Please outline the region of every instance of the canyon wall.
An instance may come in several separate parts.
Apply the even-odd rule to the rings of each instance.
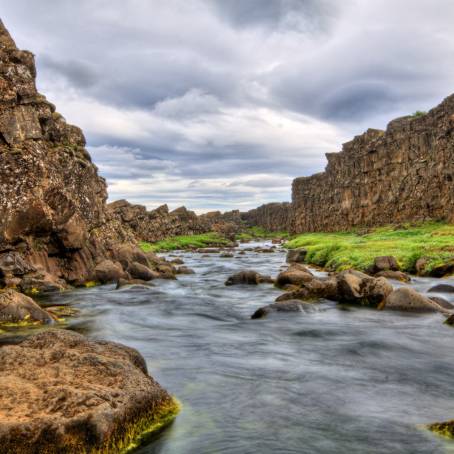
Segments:
[[[92,278],[96,265],[102,260],[115,257],[117,246],[122,243],[135,241],[133,233],[111,216],[106,208],[107,191],[104,179],[100,177],[85,147],[85,139],[80,129],[67,123],[64,119],[35,87],[36,72],[33,53],[19,49],[0,20],[0,285],[18,287],[24,291],[40,287],[59,288],[68,283],[80,284]]]
[[[247,212],[241,213],[241,217],[245,224],[250,227],[257,226],[271,232],[282,231],[288,231],[291,229],[292,215],[292,208],[290,203],[283,202],[285,203],[268,203]]]
[[[328,162],[325,172],[295,179],[292,188],[292,232],[307,232],[347,230],[355,226],[368,227],[409,221],[442,220],[454,222],[454,94],[444,100],[441,104],[424,115],[400,118],[390,122],[385,131],[371,129],[343,145],[342,152],[326,154]]]
[[[130,203],[125,200],[119,200],[108,204],[108,211],[112,217],[132,231],[137,239],[149,242],[156,242],[171,237],[181,235],[189,235],[200,234],[212,231],[217,231],[220,233],[226,233],[239,227],[241,220],[239,211],[234,211],[223,213],[216,211],[200,215],[183,207],[181,207],[169,212],[168,205],[163,205],[156,209],[148,211],[145,206]]]

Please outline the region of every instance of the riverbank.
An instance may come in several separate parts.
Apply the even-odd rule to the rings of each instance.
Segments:
[[[373,263],[375,257],[382,256],[395,256],[400,266],[401,270],[409,273],[439,276],[444,275],[443,268],[447,269],[445,274],[451,274],[454,270],[454,225],[444,223],[431,222],[419,224],[406,224],[398,226],[388,226],[362,231],[330,233],[310,233],[298,235],[285,244],[288,249],[303,248],[307,251],[305,259],[306,263],[322,267],[331,271],[339,271],[351,268],[363,271],[367,270]],[[452,272],[449,266],[452,263]]]

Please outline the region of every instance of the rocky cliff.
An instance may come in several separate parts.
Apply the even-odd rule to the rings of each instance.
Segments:
[[[45,282],[57,287],[68,283],[81,283],[91,278],[95,265],[101,260],[114,255],[113,247],[118,243],[132,241],[135,237],[114,219],[110,217],[105,204],[107,195],[105,181],[99,175],[85,147],[85,139],[80,129],[66,123],[64,119],[36,88],[35,83],[36,72],[33,54],[27,51],[19,50],[1,21],[0,24],[0,284],[25,288]]]
[[[250,227],[255,226],[261,227],[267,231],[288,231],[291,229],[292,215],[291,203],[269,203],[247,212],[241,213],[241,216],[244,222]]]
[[[399,118],[389,123],[385,131],[371,129],[343,145],[342,152],[327,154],[328,164],[324,173],[295,179],[292,186],[293,221],[292,230],[296,232],[345,230],[357,226],[374,226],[408,221],[431,220],[446,220],[454,222],[454,94],[425,115]]]
[[[108,208],[111,218],[115,219],[121,224],[125,225],[127,229],[133,232],[137,240],[141,240],[151,242],[159,241],[173,236],[184,235],[191,235],[204,233],[212,231],[218,231],[222,233],[232,225],[239,226],[241,220],[239,211],[235,211],[224,213],[217,211],[207,213],[199,216],[194,212],[182,207],[169,212],[168,205],[163,205],[156,209],[148,211],[145,206],[130,203],[125,200],[119,200],[109,204]]]

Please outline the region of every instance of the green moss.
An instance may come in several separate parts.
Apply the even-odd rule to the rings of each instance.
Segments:
[[[374,229],[366,233],[356,231],[331,233],[311,233],[299,235],[284,245],[289,248],[305,248],[308,252],[306,258],[308,263],[338,271],[349,268],[365,270],[373,263],[374,258],[378,256],[391,255],[395,256],[403,270],[409,272],[415,272],[415,265],[418,259],[423,257],[428,261],[425,270],[429,273],[435,268],[454,258],[454,225],[438,222],[429,222],[417,224],[408,224],[397,226],[387,226]]]
[[[448,437],[446,438],[454,439],[454,420],[449,421],[440,423],[434,423],[427,426],[428,429],[433,432],[441,436]]]
[[[270,239],[281,238],[285,239],[289,238],[289,233],[284,231],[272,232],[266,230],[260,227],[249,227],[240,233],[236,235],[236,239],[240,241],[245,241],[257,239]]]
[[[117,438],[113,438],[105,445],[101,449],[87,451],[91,454],[124,454],[132,451],[145,443],[152,436],[170,424],[181,410],[181,405],[179,401],[172,397],[170,400],[160,406],[157,410],[153,408],[149,413],[142,417],[137,421],[128,425],[122,429],[122,434]]]
[[[194,235],[178,236],[169,238],[155,243],[141,242],[140,245],[141,249],[145,252],[160,252],[176,250],[209,247],[219,247],[231,245],[230,241],[216,233],[211,232],[209,233]]]

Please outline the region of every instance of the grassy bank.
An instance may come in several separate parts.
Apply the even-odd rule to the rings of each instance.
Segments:
[[[268,239],[281,238],[285,239],[290,237],[288,232],[270,232],[260,227],[251,227],[246,229],[242,232],[236,235],[236,239],[239,241],[243,241],[263,239]]]
[[[434,268],[454,258],[454,225],[432,222],[416,225],[390,226],[373,229],[365,235],[356,232],[340,233],[311,233],[299,235],[285,244],[287,248],[293,248],[302,247],[308,250],[306,262],[334,270],[340,270],[350,268],[364,270],[373,263],[373,259],[378,256],[391,255],[396,257],[403,270],[410,272],[415,272],[415,264],[418,259],[424,257],[429,260],[425,270],[430,271]]]
[[[172,237],[155,243],[141,242],[140,246],[144,252],[152,251],[153,252],[162,252],[181,249],[188,249],[210,247],[216,247],[227,246],[231,244],[230,241],[216,233],[212,232],[198,235],[189,235]]]

